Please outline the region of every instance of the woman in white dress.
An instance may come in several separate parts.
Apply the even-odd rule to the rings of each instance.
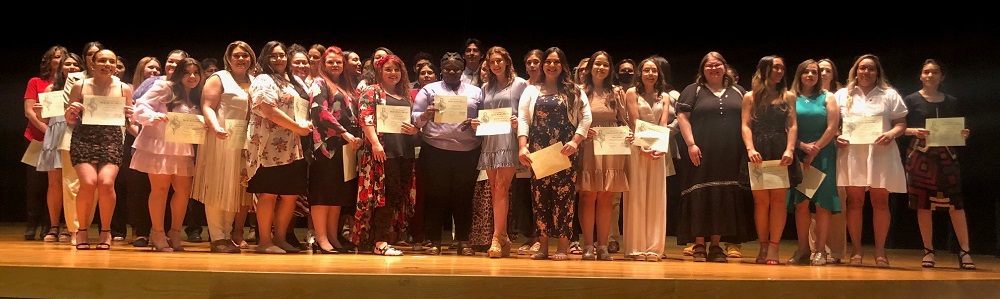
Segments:
[[[249,248],[243,238],[243,226],[253,198],[245,192],[245,186],[241,184],[240,175],[245,166],[243,158],[245,150],[241,147],[232,145],[236,141],[246,139],[248,92],[253,76],[249,74],[249,69],[256,64],[255,54],[250,45],[242,41],[234,41],[228,45],[224,55],[224,69],[211,75],[206,81],[202,91],[201,108],[205,121],[212,134],[206,137],[205,143],[199,147],[197,158],[195,179],[192,187],[192,198],[204,203],[207,222],[212,243],[210,247],[211,252],[239,253],[241,248]]]
[[[845,186],[847,191],[847,225],[853,249],[849,264],[856,267],[862,264],[861,244],[862,220],[862,211],[866,190],[870,193],[871,202],[873,207],[873,221],[875,240],[875,266],[880,267],[889,267],[885,252],[885,243],[890,225],[889,193],[907,193],[905,174],[895,139],[903,134],[906,128],[905,117],[908,111],[900,94],[889,85],[878,57],[871,54],[866,54],[857,59],[850,70],[846,87],[837,91],[835,97],[840,108],[843,119],[843,134],[838,139],[837,178],[838,186]],[[880,116],[882,120],[882,134],[876,138],[873,144],[849,144],[848,137],[851,117]]]

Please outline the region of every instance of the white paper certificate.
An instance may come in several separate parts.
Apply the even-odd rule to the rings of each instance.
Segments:
[[[787,166],[780,166],[780,160],[770,160],[764,161],[759,165],[747,161],[751,188],[751,190],[759,190],[772,189],[787,188],[790,186]]]
[[[37,94],[39,98],[38,100],[42,107],[41,114],[41,118],[50,118],[56,116],[61,116],[65,114],[66,93],[62,91],[54,91]]]
[[[83,98],[83,114],[82,123],[86,125],[125,126],[124,106],[127,100],[123,97],[117,97],[99,96],[85,95]]]
[[[955,117],[953,118],[930,118],[926,119],[926,124],[925,129],[929,131],[930,133],[927,138],[927,146],[965,146],[965,139],[960,132],[965,129],[965,121],[964,117]]]
[[[402,123],[411,123],[410,107],[406,106],[376,105],[376,127],[378,133],[394,133],[398,134],[402,133]]]
[[[308,100],[298,97],[294,97],[294,119],[296,123],[308,122],[309,110],[309,106],[310,104]]]
[[[342,146],[344,173],[344,183],[358,177],[357,162],[357,152],[350,144],[346,144]]]
[[[242,119],[224,119],[225,130],[229,134],[224,142],[227,149],[247,149],[247,131],[248,123]]]
[[[532,162],[531,165],[533,171],[536,179],[540,179],[546,177],[555,173],[571,167],[571,163],[568,157],[561,154],[561,150],[563,147],[563,142],[559,142],[550,146],[529,154],[529,157]]]
[[[851,144],[874,144],[876,139],[883,133],[883,116],[855,116],[853,117],[844,117],[843,134],[850,143]]]
[[[21,162],[34,167],[37,167],[37,162],[39,161],[39,157],[41,152],[43,143],[35,140],[32,140],[26,150],[22,157]],[[61,93],[63,92],[59,91]]]
[[[486,171],[487,170],[481,170],[477,179],[477,182],[485,181],[488,180],[488,175]]]
[[[468,117],[468,100],[466,96],[458,95],[434,95],[434,107],[438,109],[438,112],[435,116],[435,122],[442,123],[463,123]]]
[[[809,198],[812,198],[822,182],[825,178],[826,174],[811,165],[804,165],[803,174],[803,181],[794,188],[801,192]]]
[[[167,112],[167,124],[165,134],[165,141],[170,142],[190,144],[204,144],[206,133],[203,117],[200,115],[185,113],[181,113]]]
[[[607,155],[630,155],[630,144],[626,141],[626,137],[630,134],[630,129],[626,126],[621,126],[617,127],[592,127],[596,132],[596,133],[593,139],[594,149],[594,153],[596,156]]]
[[[636,128],[633,145],[648,148],[662,152],[666,152],[669,150],[670,132],[669,128],[657,125],[641,120],[637,120]]]
[[[478,117],[480,124],[476,130],[476,136],[508,134],[512,131],[510,119],[512,115],[512,110],[509,108],[499,108],[495,109],[478,110]]]

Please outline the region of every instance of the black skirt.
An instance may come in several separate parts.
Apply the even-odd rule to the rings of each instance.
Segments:
[[[314,158],[313,162],[309,167],[309,176],[308,199],[310,205],[337,206],[346,207],[356,205],[358,196],[358,183],[357,178],[344,182],[344,169],[343,156],[344,152],[337,147],[332,158],[328,158],[318,151],[314,152]]]
[[[308,183],[307,178],[308,164],[305,159],[300,159],[292,163],[284,165],[269,167],[260,167],[249,181],[247,189],[247,193],[262,193],[282,195],[306,195],[308,190]]]

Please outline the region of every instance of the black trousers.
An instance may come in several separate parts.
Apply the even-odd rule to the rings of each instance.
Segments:
[[[511,185],[512,195],[510,199],[511,207],[515,216],[514,224],[518,232],[526,237],[530,238],[535,237],[535,233],[537,225],[534,218],[532,207],[532,195],[530,187],[530,178],[515,178]]]
[[[132,157],[131,154],[125,154],[114,183],[116,196],[116,203],[111,224],[112,236],[119,237],[125,237],[127,234],[127,224],[130,218],[128,204],[128,182],[124,173],[127,170],[131,170],[130,166]],[[126,149],[131,150],[131,141],[135,139],[128,136],[126,138]]]
[[[472,223],[472,203],[475,187],[475,183],[479,173],[477,166],[481,151],[478,147],[469,151],[450,151],[437,148],[422,141],[420,158],[418,160],[417,174],[420,178],[419,182],[424,192],[424,227],[427,240],[438,244],[442,239],[443,226],[445,218],[453,218],[455,226],[455,239],[461,241],[468,241]]]
[[[151,189],[148,174],[126,167],[122,167],[119,172],[118,178],[116,182],[124,180],[126,193],[118,193],[118,198],[125,197],[126,201],[127,215],[127,222],[132,228],[134,237],[149,237],[151,228],[151,220],[148,207],[149,202],[148,200]],[[169,215],[169,208],[167,212]]]
[[[52,225],[49,222],[47,202],[47,192],[48,180],[46,172],[38,172],[34,166],[26,165],[26,196],[25,200],[26,206],[26,228],[36,228],[40,226],[44,226],[43,233],[48,232],[48,227]]]

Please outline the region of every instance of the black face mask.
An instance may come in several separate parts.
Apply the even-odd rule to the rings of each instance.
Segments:
[[[624,84],[630,84],[632,83],[634,74],[627,73],[623,74],[624,73],[619,73],[618,78],[619,83]]]

